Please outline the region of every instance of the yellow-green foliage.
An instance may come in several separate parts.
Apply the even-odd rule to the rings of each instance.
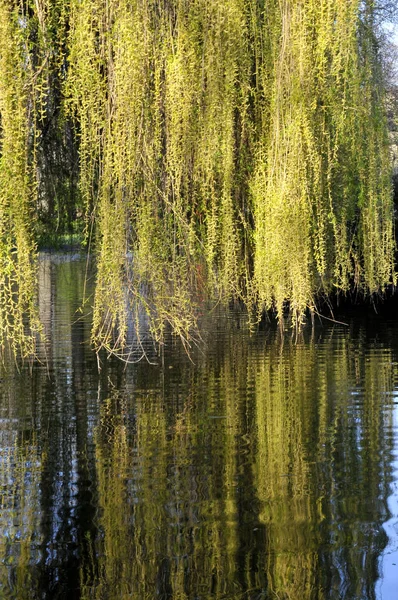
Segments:
[[[21,351],[23,356],[34,352],[34,334],[39,328],[35,302],[36,268],[32,258],[34,251],[34,242],[32,236],[32,210],[35,191],[34,176],[34,157],[35,135],[33,109],[37,107],[35,100],[41,85],[40,72],[35,73],[28,56],[27,41],[28,22],[25,16],[19,13],[17,3],[0,0],[0,7],[0,347],[3,351],[6,343],[10,342],[14,352]],[[28,318],[29,327],[26,327],[25,318]]]
[[[380,292],[393,280],[393,218],[381,64],[373,19],[378,3],[340,0],[84,0],[1,2],[1,196],[5,269],[4,290],[13,280],[20,293],[15,299],[9,290],[3,303],[2,337],[21,330],[21,309],[32,316],[34,275],[30,261],[34,248],[26,221],[35,204],[36,148],[41,139],[35,132],[39,119],[51,127],[50,109],[57,100],[65,118],[73,122],[80,163],[80,192],[86,207],[86,231],[89,239],[93,231],[97,263],[97,285],[94,302],[93,343],[124,355],[130,327],[138,333],[145,318],[155,338],[161,341],[166,323],[187,342],[196,326],[197,308],[204,299],[227,301],[238,299],[260,310],[275,308],[281,320],[286,306],[299,326],[307,308],[313,308],[318,295],[357,287],[364,293]]]
[[[240,1],[206,3],[196,0],[166,5],[158,14],[150,2],[117,3],[111,17],[113,27],[108,39],[110,60],[107,64],[108,108],[106,124],[101,136],[104,141],[98,197],[99,235],[98,275],[94,312],[94,343],[109,347],[111,332],[117,328],[118,336],[114,348],[123,348],[127,330],[127,315],[132,313],[137,330],[140,318],[137,310],[141,305],[149,318],[152,332],[160,341],[165,323],[185,339],[195,326],[194,301],[195,291],[208,282],[225,297],[241,296],[240,277],[242,273],[240,251],[238,214],[234,196],[236,170],[234,164],[236,157],[235,122],[238,110],[243,129],[247,110],[244,94],[248,94],[250,69],[246,39],[244,3]],[[149,294],[143,294],[142,285],[149,285]],[[127,255],[130,251],[133,255],[133,264]]]
[[[377,72],[372,30],[359,29],[359,1],[317,0],[296,1],[284,0],[281,5],[279,32],[275,46],[271,79],[271,107],[270,128],[258,150],[257,166],[252,185],[255,219],[255,277],[261,302],[267,309],[275,303],[280,317],[286,300],[299,320],[307,306],[312,306],[319,291],[339,290],[347,291],[352,284],[372,293],[382,288],[391,280],[393,273],[392,201],[389,180],[390,176],[384,114],[383,99],[380,95],[381,79]]]
[[[129,314],[138,330],[141,322],[140,305],[146,314],[155,337],[160,340],[166,322],[185,339],[195,326],[195,305],[199,296],[257,302],[260,310],[275,307],[281,319],[287,302],[297,324],[301,323],[307,307],[313,308],[318,293],[347,290],[354,284],[366,293],[382,290],[393,278],[393,235],[389,164],[380,69],[371,27],[360,20],[359,3],[336,0],[268,0],[262,8],[257,1],[181,0],[156,6],[146,0],[131,3],[117,2],[101,6],[82,2],[74,8],[83,15],[91,11],[89,30],[95,30],[97,20],[107,29],[106,37],[97,31],[94,65],[102,64],[102,69],[88,68],[98,76],[102,72],[102,83],[72,91],[72,105],[79,97],[79,120],[84,124],[94,112],[91,104],[106,94],[104,124],[85,136],[82,128],[82,147],[98,159],[98,271],[94,313],[93,339],[96,345],[120,350],[126,342]],[[104,105],[94,109],[98,118]]]
[[[78,120],[80,132],[79,141],[80,170],[81,168],[80,183],[83,197],[86,203],[87,212],[91,211],[92,205],[93,186],[96,180],[98,165],[98,158],[101,152],[102,133],[104,126],[107,107],[106,100],[104,73],[106,61],[104,42],[105,33],[104,29],[106,25],[105,4],[99,0],[92,2],[80,2],[76,0],[71,0],[69,13],[68,54],[69,68],[65,91],[67,99],[67,108]]]

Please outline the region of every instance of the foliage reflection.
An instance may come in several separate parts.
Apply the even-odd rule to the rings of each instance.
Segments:
[[[384,434],[391,417],[389,394],[393,387],[393,363],[391,350],[361,347],[349,333],[332,332],[319,343],[281,344],[274,340],[263,348],[238,332],[231,333],[223,347],[195,367],[184,364],[183,356],[166,366],[162,389],[148,391],[145,386],[126,391],[115,390],[102,404],[100,422],[96,431],[96,465],[98,476],[99,530],[93,543],[92,558],[82,569],[83,597],[88,598],[236,598],[373,598],[378,558],[386,542],[380,526],[385,519],[390,453]]]

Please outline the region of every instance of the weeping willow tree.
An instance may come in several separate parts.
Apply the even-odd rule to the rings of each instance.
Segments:
[[[143,322],[159,342],[168,326],[188,344],[196,331],[198,310],[205,301],[244,301],[252,315],[274,308],[281,323],[287,307],[298,327],[321,294],[344,293],[355,287],[365,294],[381,293],[394,279],[393,213],[382,70],[375,16],[382,2],[347,0],[68,0],[26,1],[1,3],[1,189],[4,267],[2,336],[17,339],[23,330],[21,316],[25,312],[35,330],[34,293],[34,237],[26,224],[39,205],[50,213],[55,200],[42,201],[46,154],[56,155],[58,143],[48,144],[49,135],[79,156],[79,190],[74,205],[85,207],[86,239],[94,244],[97,268],[92,335],[93,344],[129,358],[132,344],[141,345]],[[57,164],[69,162],[63,149]],[[66,187],[64,174],[59,187]]]
[[[130,315],[138,331],[143,309],[156,340],[161,340],[166,323],[186,341],[195,326],[195,304],[198,297],[210,291],[227,299],[242,295],[241,277],[243,273],[239,216],[237,212],[236,119],[241,122],[242,147],[245,142],[243,127],[246,123],[250,76],[249,47],[245,28],[246,4],[235,0],[227,5],[223,2],[184,2],[157,4],[150,2],[118,2],[105,7],[103,3],[76,3],[69,44],[76,61],[69,82],[69,102],[81,124],[82,188],[89,202],[94,180],[99,184],[93,204],[97,225],[98,271],[94,310],[93,340],[97,346],[124,348]],[[98,32],[96,21],[102,9],[101,25],[107,30],[101,36],[84,36],[85,48],[81,47],[80,29]],[[88,72],[94,83],[88,85]],[[117,340],[111,337],[117,329]]]
[[[260,298],[267,309],[275,304],[280,318],[287,300],[298,322],[303,316],[305,307],[312,307],[319,292],[335,290],[347,291],[353,285],[366,292],[373,293],[383,288],[393,275],[393,228],[389,162],[380,73],[372,22],[372,3],[333,1],[281,2],[270,84],[270,127],[259,146],[257,163],[252,183],[255,224],[255,261],[254,276]],[[366,4],[366,16],[359,20],[360,4]]]

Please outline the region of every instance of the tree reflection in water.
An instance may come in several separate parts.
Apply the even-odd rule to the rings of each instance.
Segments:
[[[1,482],[0,597],[21,599],[68,598],[123,600],[129,598],[214,599],[374,599],[378,560],[387,542],[382,524],[388,517],[386,503],[389,492],[393,443],[391,391],[396,388],[394,333],[388,325],[372,333],[371,326],[325,327],[308,340],[291,343],[274,333],[250,335],[236,314],[213,316],[208,326],[205,349],[190,362],[177,342],[170,339],[162,366],[142,363],[125,368],[119,362],[105,361],[100,375],[89,347],[89,323],[76,317],[84,280],[84,263],[80,261],[52,262],[46,270],[45,310],[52,336],[45,348],[48,362],[16,370],[12,364],[4,366],[0,389]]]

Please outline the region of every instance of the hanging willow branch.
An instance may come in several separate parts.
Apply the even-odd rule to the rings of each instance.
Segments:
[[[42,72],[35,72],[28,53],[28,25],[25,15],[21,15],[12,2],[0,0],[0,115],[1,119],[0,156],[0,347],[3,352],[6,345],[11,344],[12,351],[26,356],[34,353],[36,333],[40,331],[36,302],[36,266],[34,260],[35,247],[32,232],[32,211],[35,194],[34,161],[35,135],[33,111],[38,110],[37,91],[41,85]]]

